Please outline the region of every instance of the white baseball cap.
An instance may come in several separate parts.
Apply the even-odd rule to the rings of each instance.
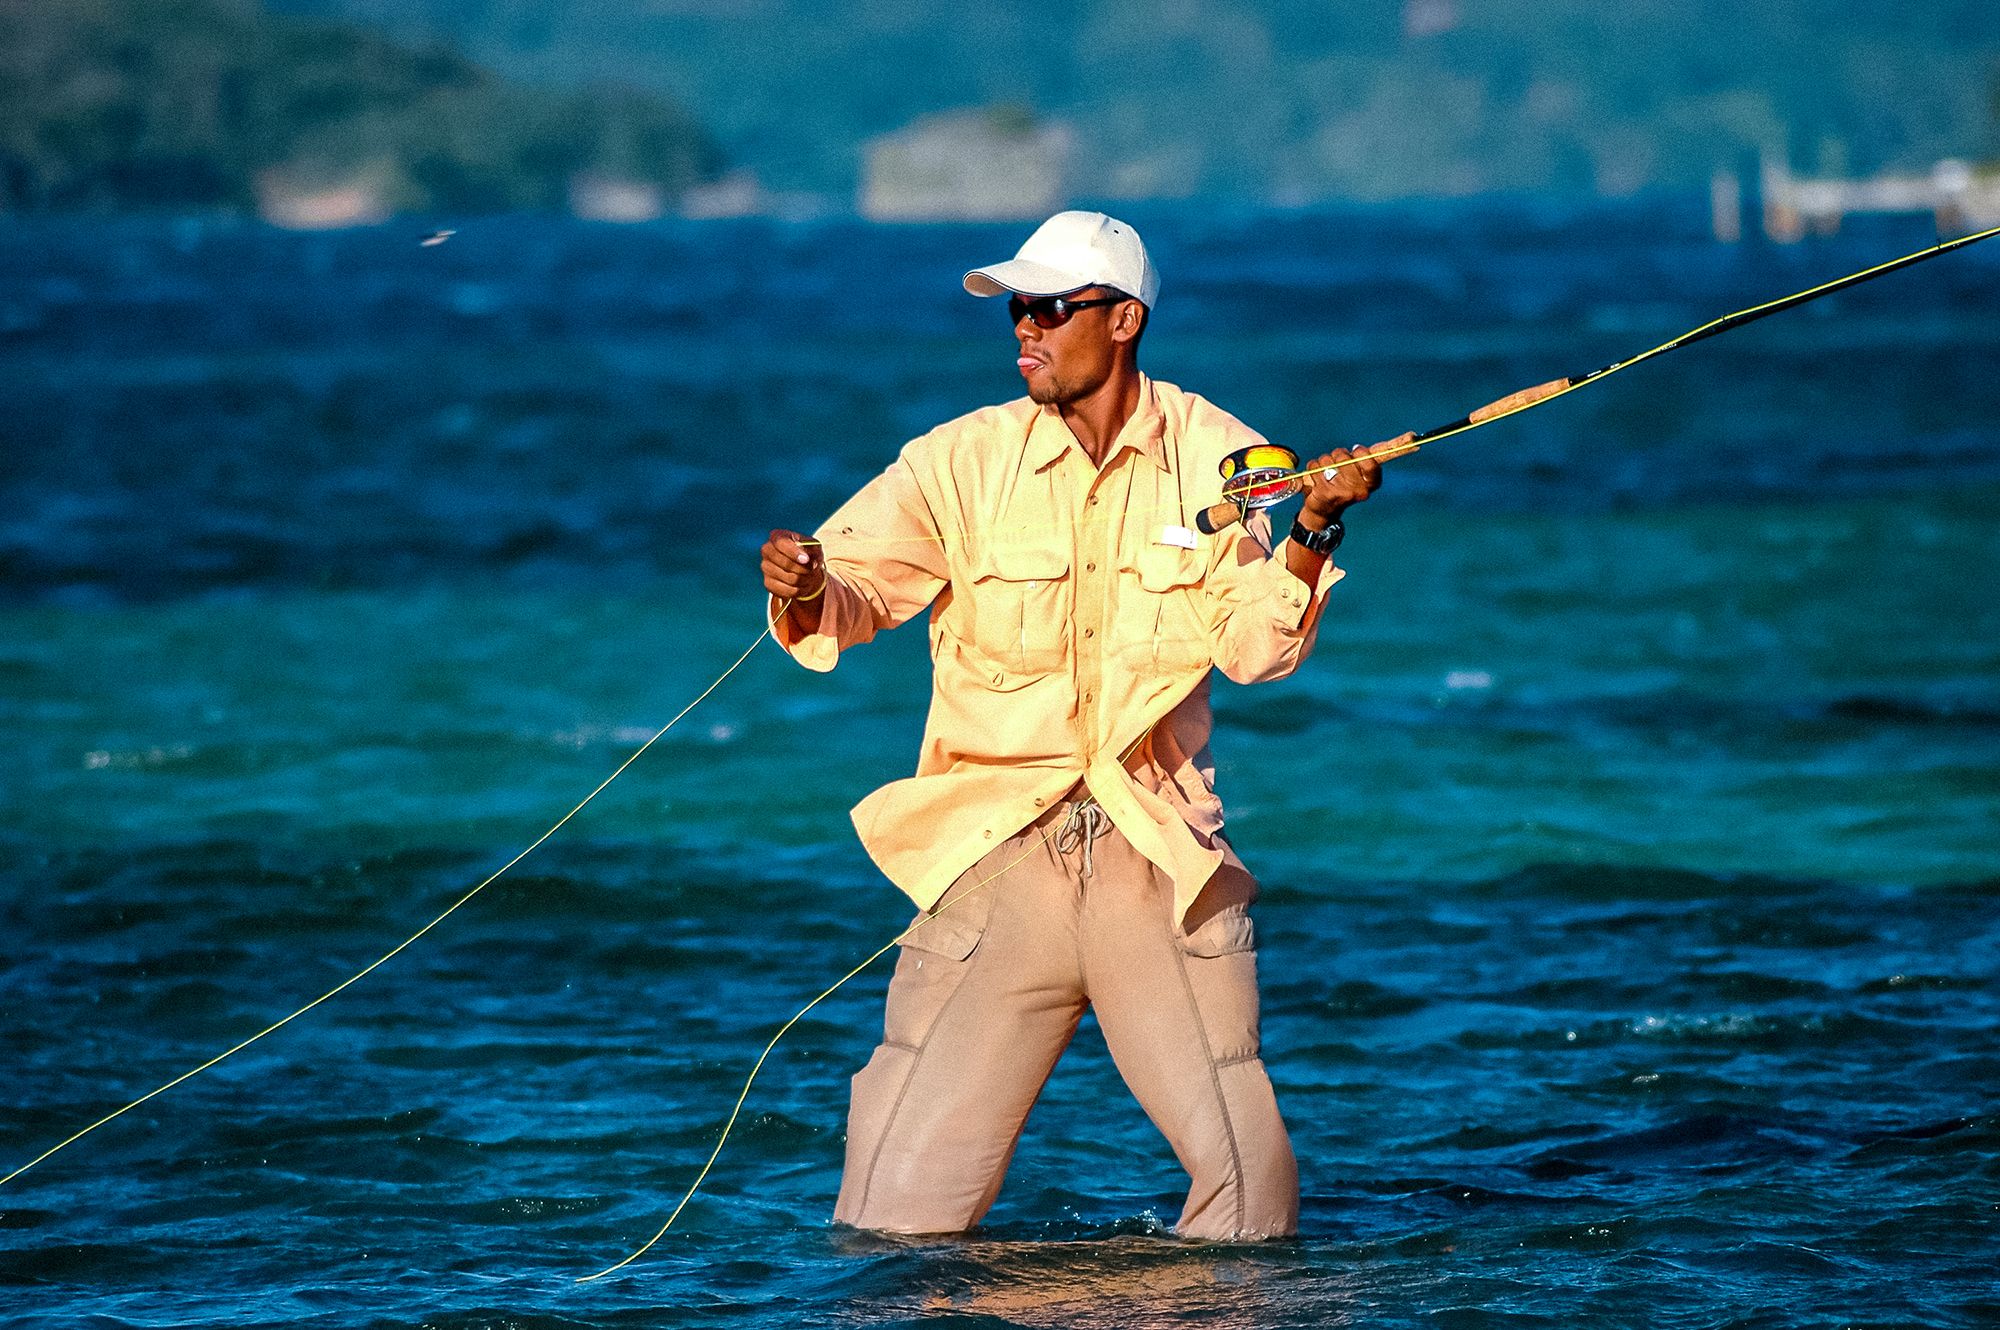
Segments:
[[[1053,215],[1033,233],[1011,260],[970,271],[963,278],[964,289],[976,296],[988,297],[1011,293],[1032,297],[1067,294],[1088,286],[1109,286],[1139,299],[1150,311],[1156,303],[1159,277],[1138,234],[1129,225],[1099,212],[1072,210]]]

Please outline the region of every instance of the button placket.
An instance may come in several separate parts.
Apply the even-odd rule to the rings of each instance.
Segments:
[[[1072,528],[1080,547],[1075,555],[1083,572],[1079,575],[1077,607],[1078,717],[1081,744],[1086,754],[1094,753],[1099,728],[1097,702],[1101,689],[1103,652],[1099,630],[1105,626],[1107,569],[1115,569],[1116,561],[1110,556],[1116,523],[1107,518],[1087,519]],[[1086,509],[1104,513],[1110,486],[1124,484],[1129,488],[1129,458],[1121,456],[1093,476],[1087,492]]]

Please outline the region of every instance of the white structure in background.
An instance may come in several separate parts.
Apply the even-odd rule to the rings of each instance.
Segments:
[[[680,199],[680,214],[686,218],[700,220],[728,219],[762,215],[771,211],[771,202],[755,173],[747,170],[737,170],[710,182],[689,186]]]
[[[345,179],[331,179],[322,175],[275,168],[259,172],[254,182],[258,213],[267,223],[290,230],[321,230],[374,225],[389,216],[384,169],[367,169]]]
[[[929,116],[866,143],[858,209],[864,217],[879,221],[986,220],[1038,220],[1065,207],[1067,182],[1075,136],[1067,124],[1035,121],[1024,113],[992,108]]]
[[[1403,31],[1406,38],[1419,39],[1448,32],[1459,26],[1460,18],[1457,0],[1405,0],[1402,18]]]
[[[571,177],[568,188],[570,212],[576,217],[585,220],[619,223],[638,223],[656,220],[667,211],[667,200],[661,187],[653,183],[595,174],[583,173]]]
[[[1730,244],[1738,243],[1742,236],[1742,196],[1741,181],[1735,172],[1718,168],[1711,176],[1710,194],[1713,237],[1720,242]]]
[[[1783,244],[1798,241],[1807,233],[1834,234],[1848,215],[1932,213],[1939,235],[1948,236],[2000,224],[2000,171],[1977,172],[1964,161],[1942,160],[1926,174],[1882,174],[1862,179],[1794,177],[1779,153],[1765,153],[1760,172],[1764,234]],[[1734,193],[1734,175],[1726,188],[1719,173],[1713,194],[1717,238],[1735,238],[1723,235],[1733,209],[1740,218],[1740,205],[1724,203],[1724,193]]]

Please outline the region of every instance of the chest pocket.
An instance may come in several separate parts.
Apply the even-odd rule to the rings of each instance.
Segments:
[[[966,635],[978,651],[1011,672],[1031,676],[1044,675],[1064,667],[1069,647],[1073,596],[1070,561],[1063,551],[1044,548],[994,546],[983,552],[972,569],[971,594],[962,600],[971,622]]]
[[[1203,553],[1161,543],[1139,547],[1124,560],[1119,583],[1118,636],[1121,651],[1132,665],[1150,669],[1184,669],[1206,664],[1212,659],[1198,604],[1206,567]]]

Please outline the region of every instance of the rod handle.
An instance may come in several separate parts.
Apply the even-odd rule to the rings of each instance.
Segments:
[[[1572,379],[1565,377],[1519,391],[1492,402],[1472,412],[1468,418],[1470,424],[1479,425],[1488,420],[1530,407],[1572,386]]]
[[[1213,535],[1240,520],[1243,512],[1236,504],[1225,500],[1209,507],[1196,516],[1195,527],[1204,534]],[[1404,455],[1418,450],[1406,446],[1418,437],[1413,431],[1373,445],[1354,449],[1353,454],[1357,459],[1377,450],[1387,451],[1391,457]],[[1310,475],[1309,471],[1301,475]]]
[[[1203,534],[1213,535],[1239,520],[1242,511],[1233,503],[1225,501],[1211,506],[1197,514],[1195,521],[1196,528]]]

